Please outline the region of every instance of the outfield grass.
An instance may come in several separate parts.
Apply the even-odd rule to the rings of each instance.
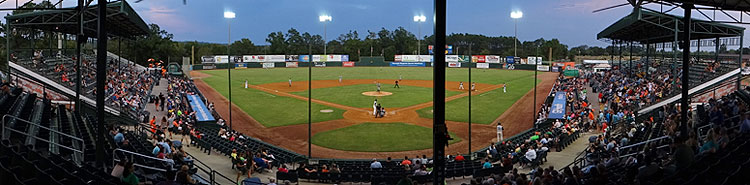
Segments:
[[[315,134],[312,138],[312,144],[333,149],[349,151],[372,152],[384,152],[405,151],[427,149],[432,148],[432,129],[419,126],[402,123],[363,123],[357,125],[323,132]],[[451,137],[455,139],[449,142],[454,143],[462,140],[451,133]]]
[[[257,90],[243,88],[245,79],[254,85],[279,82],[286,82],[290,77],[294,81],[308,81],[308,68],[286,68],[264,69],[255,68],[251,69],[232,69],[233,102],[257,120],[268,127],[307,123],[307,101],[284,97],[275,97],[270,94]],[[472,69],[472,80],[478,83],[493,84],[508,83],[509,93],[502,93],[502,89],[495,90],[484,95],[472,96],[472,123],[489,124],[532,88],[533,71],[484,69]],[[357,67],[351,68],[335,67],[312,68],[312,80],[337,80],[340,74],[345,79],[398,79],[401,74],[403,79],[420,80],[433,80],[432,68],[424,67]],[[368,91],[374,90],[372,85],[364,85],[364,87],[354,86],[335,89],[339,87],[317,89],[313,90],[313,98],[356,107],[368,107],[372,106],[373,97],[365,97],[355,90],[362,88]],[[395,94],[393,100],[387,97],[381,98],[384,106],[389,107],[401,107],[431,100],[431,88],[417,89],[417,87],[408,87],[416,92],[401,92]],[[468,96],[447,102],[446,107],[447,111],[446,120],[468,122]],[[202,79],[227,98],[227,70],[207,70],[202,72],[213,76]],[[313,122],[341,119],[343,110],[313,103]],[[468,68],[448,68],[446,72],[446,81],[461,81],[468,82]],[[431,108],[426,108],[418,111],[421,117],[432,118]],[[320,109],[333,109],[334,113],[319,113]],[[384,85],[384,91],[398,91],[389,89],[390,85]],[[447,96],[455,95],[453,91],[447,91]],[[341,93],[347,91],[353,93]]]
[[[532,88],[534,79],[533,75],[519,78],[507,82],[507,92],[503,93],[502,87],[482,94],[472,96],[472,123],[485,124],[490,124],[518,100],[522,97]],[[446,120],[461,122],[468,122],[468,96],[446,102]],[[420,117],[433,118],[432,107],[427,107],[417,111]],[[530,115],[518,115],[521,116],[532,116]]]
[[[308,102],[290,97],[278,96],[251,88],[245,89],[242,84],[234,83],[232,90],[233,103],[266,127],[274,127],[307,123],[308,107]],[[344,110],[314,103],[312,103],[312,122],[319,122],[331,120],[342,119]],[[227,98],[228,92],[227,79],[217,76],[201,79]],[[334,111],[330,113],[320,113],[324,109],[330,109]],[[224,105],[215,105],[218,106],[226,106]]]
[[[407,107],[409,106],[432,101],[432,88],[421,87],[401,85],[400,88],[392,88],[394,87],[386,83],[380,90],[393,93],[392,95],[380,97],[366,96],[361,94],[362,92],[373,91],[377,90],[373,84],[360,84],[358,85],[353,85],[333,87],[313,89],[311,98],[325,101],[348,106],[362,108],[370,108],[373,104],[373,100],[377,98],[379,103],[388,108],[395,107]],[[459,94],[461,93],[457,91],[448,91],[447,89],[446,94],[447,97]],[[307,96],[308,91],[303,91],[291,93],[298,95]]]

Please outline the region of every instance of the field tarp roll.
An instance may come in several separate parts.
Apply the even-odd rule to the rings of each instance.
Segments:
[[[555,95],[553,102],[550,108],[550,111],[548,119],[563,119],[565,115],[566,103],[566,99],[565,92],[557,92]]]
[[[187,97],[189,102],[192,109],[196,114],[195,115],[197,122],[202,123],[200,122],[205,122],[208,124],[215,124],[215,120],[211,113],[207,108],[203,102],[202,103],[201,99],[199,95],[192,94],[194,95],[188,95]]]

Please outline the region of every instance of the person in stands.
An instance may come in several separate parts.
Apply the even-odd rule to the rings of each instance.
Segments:
[[[378,161],[376,160],[378,159],[373,158],[372,163],[371,161],[370,167],[373,169],[379,169],[383,167],[381,163]]]
[[[195,180],[193,180],[190,176],[189,172],[189,168],[187,165],[183,165],[178,173],[177,172],[176,178],[176,182],[184,184],[196,184]]]

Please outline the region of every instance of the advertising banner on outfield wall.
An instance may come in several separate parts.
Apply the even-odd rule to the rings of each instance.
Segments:
[[[550,67],[546,65],[538,65],[537,68],[538,71],[549,71]]]
[[[489,63],[477,63],[476,66],[476,68],[480,68],[485,69],[489,68]]]
[[[299,61],[302,62],[310,62],[310,55],[300,55],[299,57]]]
[[[566,99],[565,92],[557,92],[555,95],[553,102],[550,108],[550,112],[548,118],[549,119],[563,119],[565,115],[566,103]]]
[[[342,62],[342,67],[353,67],[355,66],[355,62]]]
[[[351,61],[349,59],[349,55],[341,55],[340,61],[344,62],[347,61]]]
[[[507,56],[506,59],[506,63],[508,64],[512,64],[516,63],[513,56]]]
[[[295,62],[300,61],[300,56],[298,55],[286,55],[286,57],[285,61],[290,62]]]
[[[275,63],[269,62],[267,63],[262,63],[262,67],[265,68],[273,68],[275,67]]]
[[[235,68],[237,68],[242,69],[247,68],[247,64],[245,63],[235,63]]]
[[[446,55],[445,61],[448,62],[459,62],[459,56],[457,55]],[[460,63],[459,66],[460,68]]]
[[[244,55],[243,57],[243,61],[246,62],[265,62],[265,56],[263,55]]]
[[[285,62],[285,66],[288,68],[297,68],[298,66],[298,62]]]
[[[266,55],[265,58],[265,62],[284,62],[286,58],[286,56],[284,55]]]
[[[392,67],[425,67],[425,63],[423,62],[391,62],[390,65]]]
[[[326,62],[314,62],[314,67],[326,67]]]
[[[215,63],[215,59],[214,56],[202,56],[202,64],[213,63]]]
[[[214,56],[214,59],[215,63],[228,63],[229,59],[228,61],[228,56],[224,55],[220,56]]]
[[[471,61],[474,63],[485,63],[486,61],[486,56],[484,55],[473,55]]]
[[[486,55],[485,58],[485,63],[500,63],[500,57],[495,55]]]
[[[461,67],[461,63],[457,62],[449,62],[448,65],[448,67],[455,68],[457,68]]]

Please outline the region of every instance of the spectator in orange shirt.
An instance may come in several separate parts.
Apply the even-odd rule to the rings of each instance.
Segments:
[[[411,165],[412,163],[408,158],[406,155],[404,159],[401,163],[401,165]]]

